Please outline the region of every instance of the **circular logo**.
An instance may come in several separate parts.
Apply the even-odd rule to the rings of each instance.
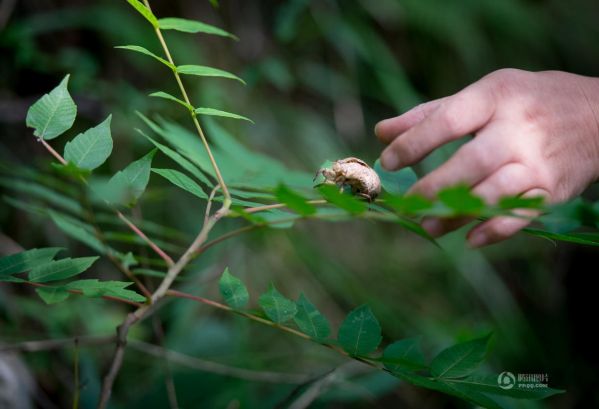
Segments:
[[[497,379],[498,386],[503,389],[506,390],[512,389],[515,386],[516,382],[516,378],[513,373],[507,371],[503,371],[505,372],[500,373]]]

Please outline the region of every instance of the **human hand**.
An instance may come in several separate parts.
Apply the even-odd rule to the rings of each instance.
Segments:
[[[442,145],[471,133],[475,134],[475,138],[465,144],[446,162],[417,182],[408,193],[418,193],[431,198],[443,187],[464,182],[491,205],[505,195],[544,196],[548,203],[561,202],[579,194],[591,183],[599,178],[599,79],[555,71],[533,73],[514,69],[502,69],[488,75],[454,95],[422,104],[397,117],[384,120],[376,125],[375,132],[379,139],[389,145],[381,154],[381,164],[390,171],[414,164]],[[526,219],[505,216],[492,218],[477,225],[467,234],[471,247],[484,246],[504,239],[514,234],[529,223]],[[432,235],[437,237],[462,226],[472,220],[464,218],[443,219],[426,217],[422,226]]]

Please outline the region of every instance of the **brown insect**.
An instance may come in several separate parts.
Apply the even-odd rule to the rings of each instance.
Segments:
[[[314,177],[314,181],[321,173],[325,179],[323,184],[333,184],[338,186],[342,189],[346,186],[350,186],[352,194],[365,198],[369,201],[373,201],[381,192],[381,183],[378,175],[367,163],[357,158],[350,157],[338,160],[329,168],[320,168]]]

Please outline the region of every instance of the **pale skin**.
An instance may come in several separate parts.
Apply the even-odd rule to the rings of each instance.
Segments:
[[[422,104],[399,116],[381,121],[376,125],[375,132],[379,139],[388,145],[381,155],[382,166],[389,170],[396,170],[416,163],[440,146],[469,134],[475,136],[462,146],[443,164],[419,180],[407,193],[418,193],[432,199],[442,187],[465,183],[473,188],[473,192],[491,204],[506,195],[544,196],[547,204],[565,201],[579,194],[599,178],[599,78],[586,77],[558,71],[530,72],[513,69],[502,69],[488,75],[453,95]],[[496,217],[475,225],[467,235],[470,246],[480,247],[506,239],[525,227],[529,223],[525,218]],[[422,225],[431,235],[438,237],[472,221],[465,218],[450,219],[426,218]]]

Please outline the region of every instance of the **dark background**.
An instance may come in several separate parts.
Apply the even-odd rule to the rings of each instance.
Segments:
[[[562,70],[599,77],[599,4],[595,1],[451,0],[223,1],[215,10],[208,1],[153,1],[154,14],[199,19],[237,34],[239,43],[211,36],[166,33],[177,62],[211,65],[235,72],[247,82],[246,88],[222,81],[186,81],[194,100],[209,101],[255,119],[256,125],[223,123],[243,144],[285,162],[288,166],[312,173],[324,160],[356,155],[373,163],[382,149],[371,131],[377,121],[404,111],[422,101],[450,94],[496,69],[510,67],[532,70]],[[303,291],[338,325],[348,310],[367,301],[381,321],[386,340],[420,334],[429,355],[454,341],[493,329],[495,335],[489,370],[549,374],[550,385],[569,391],[546,402],[514,404],[514,408],[563,408],[599,406],[596,338],[597,250],[524,236],[476,252],[465,249],[463,229],[442,239],[443,251],[395,227],[361,222],[335,225],[306,222],[291,230],[255,232],[213,249],[188,279],[202,283],[201,290],[217,298],[214,277],[227,265],[247,282],[254,297],[271,281],[292,297]],[[190,127],[183,109],[145,96],[158,88],[175,93],[177,87],[166,69],[144,57],[112,48],[117,45],[140,44],[158,53],[159,46],[148,24],[123,1],[1,0],[0,13],[0,157],[4,167],[49,170],[49,157],[24,125],[27,107],[71,72],[70,89],[78,106],[77,132],[113,114],[114,153],[103,171],[112,173],[148,150],[148,144],[132,130],[143,125],[133,111],[162,115]],[[345,362],[319,347],[191,303],[176,302],[162,312],[169,348],[235,366],[264,370],[319,373]],[[78,333],[107,334],[122,319],[123,310],[99,300],[73,300],[48,308],[28,290],[4,284],[0,288],[0,342],[63,337]],[[293,386],[265,384],[173,367],[180,407],[276,407],[292,396]],[[368,373],[342,378],[316,400],[315,407],[404,407],[413,408],[468,407],[456,400],[403,385],[384,374]],[[115,391],[114,407],[167,407],[162,363],[135,351],[129,351]],[[36,405],[50,408],[70,405],[73,350],[23,356],[38,386]],[[3,254],[16,243],[26,248],[67,243],[84,256],[88,250],[68,240],[42,220],[4,202],[0,211]],[[148,193],[140,205],[144,216],[193,235],[198,205],[187,194],[158,188]],[[81,350],[83,393],[82,407],[93,407],[100,377],[109,356],[110,346]],[[5,197],[27,198],[27,194],[10,189],[13,175],[4,168],[0,185]],[[417,170],[422,175],[451,153],[451,146],[429,157]],[[146,328],[137,328],[131,336],[151,340]],[[61,141],[52,143],[61,152]]]

